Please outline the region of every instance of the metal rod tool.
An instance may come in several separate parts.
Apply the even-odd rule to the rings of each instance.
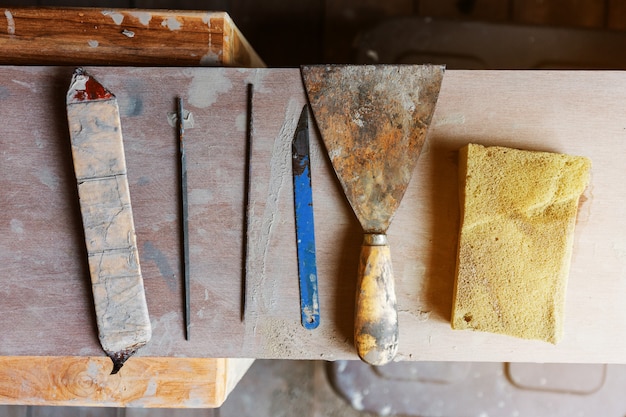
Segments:
[[[182,97],[177,97],[177,128],[179,143],[180,164],[181,218],[181,244],[183,251],[183,260],[182,264],[184,293],[185,323],[185,336],[186,340],[190,340],[190,295],[189,262],[189,232],[188,225],[189,221],[188,204],[187,167],[186,156],[184,142],[184,105]]]

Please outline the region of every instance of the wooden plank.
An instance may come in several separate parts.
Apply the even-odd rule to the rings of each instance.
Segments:
[[[533,71],[447,71],[444,80],[430,136],[388,234],[393,256],[400,320],[399,359],[623,363],[626,325],[622,296],[626,285],[626,218],[618,214],[626,195],[626,188],[619,183],[626,144],[622,107],[626,91],[626,76],[623,72]],[[352,344],[355,280],[361,232],[337,182],[318,138],[312,129],[311,154],[316,225],[321,325],[312,333],[300,325],[291,179],[290,143],[305,97],[298,69],[249,70],[216,68],[90,68],[91,72],[117,94],[124,133],[129,183],[154,339],[139,352],[150,357],[241,357],[307,359],[356,359]],[[469,142],[576,154],[592,158],[592,179],[579,213],[567,298],[564,340],[557,346],[498,335],[450,330],[450,315],[458,225],[457,150]],[[3,104],[1,159],[0,229],[1,355],[101,355],[93,322],[86,262],[82,261],[81,229],[62,104],[53,98],[67,86],[71,68],[5,67],[0,69],[0,97]],[[185,342],[179,274],[176,129],[168,123],[167,113],[175,111],[174,96],[182,94],[195,120],[194,128],[187,129],[191,232],[192,341]],[[253,129],[251,253],[250,304],[246,322],[240,322],[245,154],[246,84],[255,83]],[[31,343],[33,335],[47,343]]]
[[[117,375],[110,375],[110,363],[107,358],[95,357],[28,357],[0,357],[0,403],[22,405],[61,405],[103,407],[144,407],[203,408],[220,406],[251,364],[253,360],[235,359],[154,358],[150,357],[132,358]]]
[[[5,25],[0,25],[0,64],[107,65],[226,66],[263,67],[263,63],[225,12],[173,11],[142,9],[61,8],[4,8]]]
[[[605,12],[605,1],[588,0],[550,0],[546,1],[528,0],[513,0],[513,20],[518,23],[547,25],[556,26],[577,26],[589,28],[604,28]]]

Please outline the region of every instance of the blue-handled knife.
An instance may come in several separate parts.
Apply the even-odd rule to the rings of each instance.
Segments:
[[[301,316],[302,325],[307,329],[314,329],[318,327],[320,318],[319,311],[318,282],[317,278],[314,221],[309,150],[308,105],[305,105],[301,113],[292,144],[292,163],[293,177],[296,233],[298,264],[300,294]]]

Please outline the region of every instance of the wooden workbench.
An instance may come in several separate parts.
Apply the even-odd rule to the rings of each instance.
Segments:
[[[5,25],[0,28],[0,64],[59,65],[192,66],[264,67],[262,61],[241,33],[227,13],[221,12],[134,9],[65,8],[4,8]],[[136,361],[119,376],[109,376],[111,361],[101,357],[70,356],[62,351],[52,356],[0,356],[0,404],[77,405],[165,407],[216,407],[222,403],[251,364],[254,359],[145,357]]]
[[[408,190],[389,231],[396,282],[400,323],[399,360],[511,361],[626,363],[626,309],[622,300],[626,289],[626,216],[619,214],[626,199],[622,161],[626,151],[626,73],[561,71],[447,71],[429,137]],[[87,69],[118,97],[139,249],[154,337],[127,366],[144,357],[170,358],[237,357],[300,359],[356,359],[352,344],[354,292],[361,231],[345,200],[314,129],[312,137],[312,175],[317,239],[321,326],[310,332],[300,326],[291,178],[291,140],[305,97],[298,69],[158,68],[94,68]],[[0,163],[0,293],[0,355],[8,357],[73,355],[87,357],[103,356],[96,333],[65,115],[65,95],[72,69],[63,67],[1,67],[0,72],[0,101],[2,108]],[[469,142],[584,155],[593,161],[592,180],[580,205],[567,298],[564,339],[558,346],[486,333],[451,330],[449,324],[458,230],[457,150]],[[194,127],[187,129],[190,202],[192,309],[192,340],[185,342],[180,275],[176,132],[169,117],[180,94],[194,117]],[[243,262],[246,116],[246,84],[254,84],[251,200],[253,207],[248,230],[249,258]],[[248,265],[248,303],[245,322],[240,320],[243,265]]]

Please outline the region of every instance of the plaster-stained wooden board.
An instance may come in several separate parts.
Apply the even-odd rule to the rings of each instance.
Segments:
[[[623,301],[626,283],[626,218],[619,213],[626,198],[622,162],[626,149],[626,74],[621,72],[448,71],[445,75],[431,131],[406,194],[389,230],[400,320],[399,360],[458,360],[568,362],[625,362],[626,312]],[[311,133],[311,156],[316,228],[321,324],[315,331],[306,331],[300,324],[291,177],[290,144],[305,97],[298,69],[230,69],[216,68],[174,69],[86,68],[116,95],[119,103],[138,247],[153,332],[152,341],[139,352],[139,356],[357,359],[352,347],[355,279],[362,232],[343,196],[314,128]],[[477,332],[452,331],[449,325],[458,228],[457,150],[469,142],[584,155],[593,160],[592,179],[580,205],[566,306],[564,339],[557,345]],[[88,273],[64,115],[64,96],[71,68],[0,67],[0,100],[2,107],[0,162],[1,207],[0,220],[0,355],[102,355],[94,326]],[[176,129],[170,124],[176,95],[182,95],[194,119],[194,127],[186,129],[189,176],[192,307],[192,341],[185,342],[180,277]],[[245,322],[240,322],[245,162],[246,84],[254,83],[250,247],[249,304]]]
[[[151,339],[151,329],[137,247],[128,182],[118,104],[114,95],[81,69],[76,69],[67,96],[67,113],[72,152],[90,273],[100,343],[114,364],[113,373],[117,372],[128,358]]]
[[[264,64],[226,12],[143,9],[95,8],[30,8],[8,7],[2,9],[0,29],[0,64],[103,65],[222,66],[263,67]]]

